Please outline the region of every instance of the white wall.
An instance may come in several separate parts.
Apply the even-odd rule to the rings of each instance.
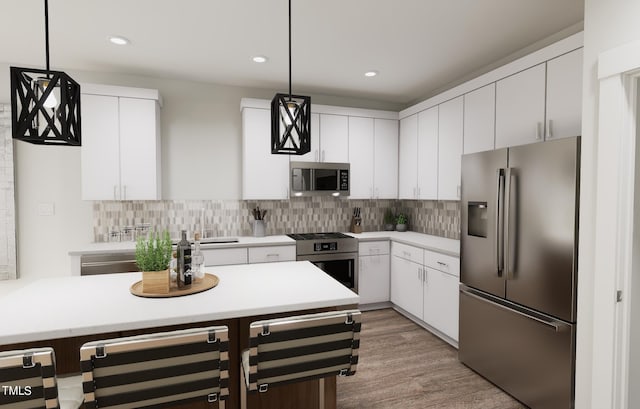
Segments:
[[[79,83],[96,83],[158,89],[163,98],[164,105],[161,111],[162,159],[162,186],[164,199],[239,199],[241,195],[241,132],[240,99],[246,97],[271,99],[276,91],[137,76],[73,71],[66,71]],[[80,200],[80,147],[37,146],[21,142],[14,142],[17,223],[18,273],[20,277],[40,277],[69,274],[70,266],[68,252],[93,240],[92,202]],[[313,103],[378,109],[399,110],[399,105],[382,102],[311,94]],[[10,103],[9,76],[8,65],[0,63],[0,103]],[[42,203],[53,203],[56,210],[54,216],[38,216],[38,205]]]
[[[598,158],[597,145],[599,138],[606,138],[606,135],[598,135],[598,94],[597,63],[598,55],[602,52],[628,42],[640,39],[640,25],[637,20],[640,15],[640,3],[636,0],[585,0],[584,47],[583,120],[582,152],[579,267],[578,292],[578,319],[576,377],[576,408],[592,408],[592,402],[601,395],[601,383],[591,381],[595,375],[610,378],[611,374],[599,374],[592,364],[592,339],[594,331],[599,331],[593,325],[593,318],[598,312],[593,309],[594,293],[593,283],[595,274],[608,274],[608,271],[594,271],[594,262],[593,255],[597,250],[594,246],[594,230],[595,204],[597,192],[595,172]]]

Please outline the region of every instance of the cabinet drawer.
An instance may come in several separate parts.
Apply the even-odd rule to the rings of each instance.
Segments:
[[[359,243],[359,256],[369,256],[389,254],[390,250],[390,242],[386,240],[384,241],[379,241],[363,242]]]
[[[427,250],[424,251],[425,265],[431,268],[456,276],[459,276],[460,268],[460,261],[458,257],[451,256]]]
[[[392,255],[408,260],[412,261],[419,264],[424,264],[424,250],[420,248],[400,243],[393,242],[392,245]]]
[[[204,262],[205,266],[227,265],[242,264],[247,264],[247,248],[228,248],[224,249],[203,249],[202,252],[204,256]]]
[[[294,244],[289,246],[277,246],[255,247],[250,247],[248,250],[248,257],[249,263],[279,262],[280,261],[296,261],[296,248]]]

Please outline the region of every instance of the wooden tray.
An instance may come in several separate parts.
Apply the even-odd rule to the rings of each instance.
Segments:
[[[169,293],[164,294],[158,293],[144,293],[142,290],[142,281],[139,281],[133,284],[130,288],[130,292],[134,295],[147,298],[163,298],[184,296],[201,292],[208,290],[214,287],[219,283],[219,278],[215,275],[206,273],[203,279],[191,285],[191,287],[184,289],[179,289],[175,283],[172,283]]]

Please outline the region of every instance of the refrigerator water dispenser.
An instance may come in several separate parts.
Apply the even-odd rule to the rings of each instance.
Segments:
[[[487,238],[487,226],[488,222],[487,207],[487,202],[468,202],[468,230],[467,234],[472,236]]]

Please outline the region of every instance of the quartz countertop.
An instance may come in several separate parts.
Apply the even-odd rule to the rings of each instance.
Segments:
[[[201,248],[205,249],[214,248],[226,248],[249,247],[269,246],[280,245],[296,245],[294,240],[285,235],[271,235],[263,237],[243,236],[237,236],[237,242],[214,243],[205,243],[201,244]],[[93,254],[101,254],[114,253],[131,252],[135,252],[135,241],[127,241],[125,242],[111,242],[89,243],[79,249],[68,252],[70,256],[79,256]]]
[[[374,232],[352,233],[345,233],[356,238],[360,241],[390,240],[406,244],[415,246],[453,256],[459,257],[460,253],[460,241],[458,240],[429,235],[422,233],[407,231],[408,232],[386,231],[378,231]]]
[[[206,271],[219,277],[220,283],[210,290],[186,296],[169,298],[143,298],[130,294],[130,286],[141,279],[141,273],[130,273],[46,278],[12,285],[10,290],[2,292],[3,283],[0,283],[0,311],[4,311],[0,336],[0,345],[7,344],[155,327],[187,323],[208,321],[346,305],[358,304],[360,297],[308,261],[209,267]]]

